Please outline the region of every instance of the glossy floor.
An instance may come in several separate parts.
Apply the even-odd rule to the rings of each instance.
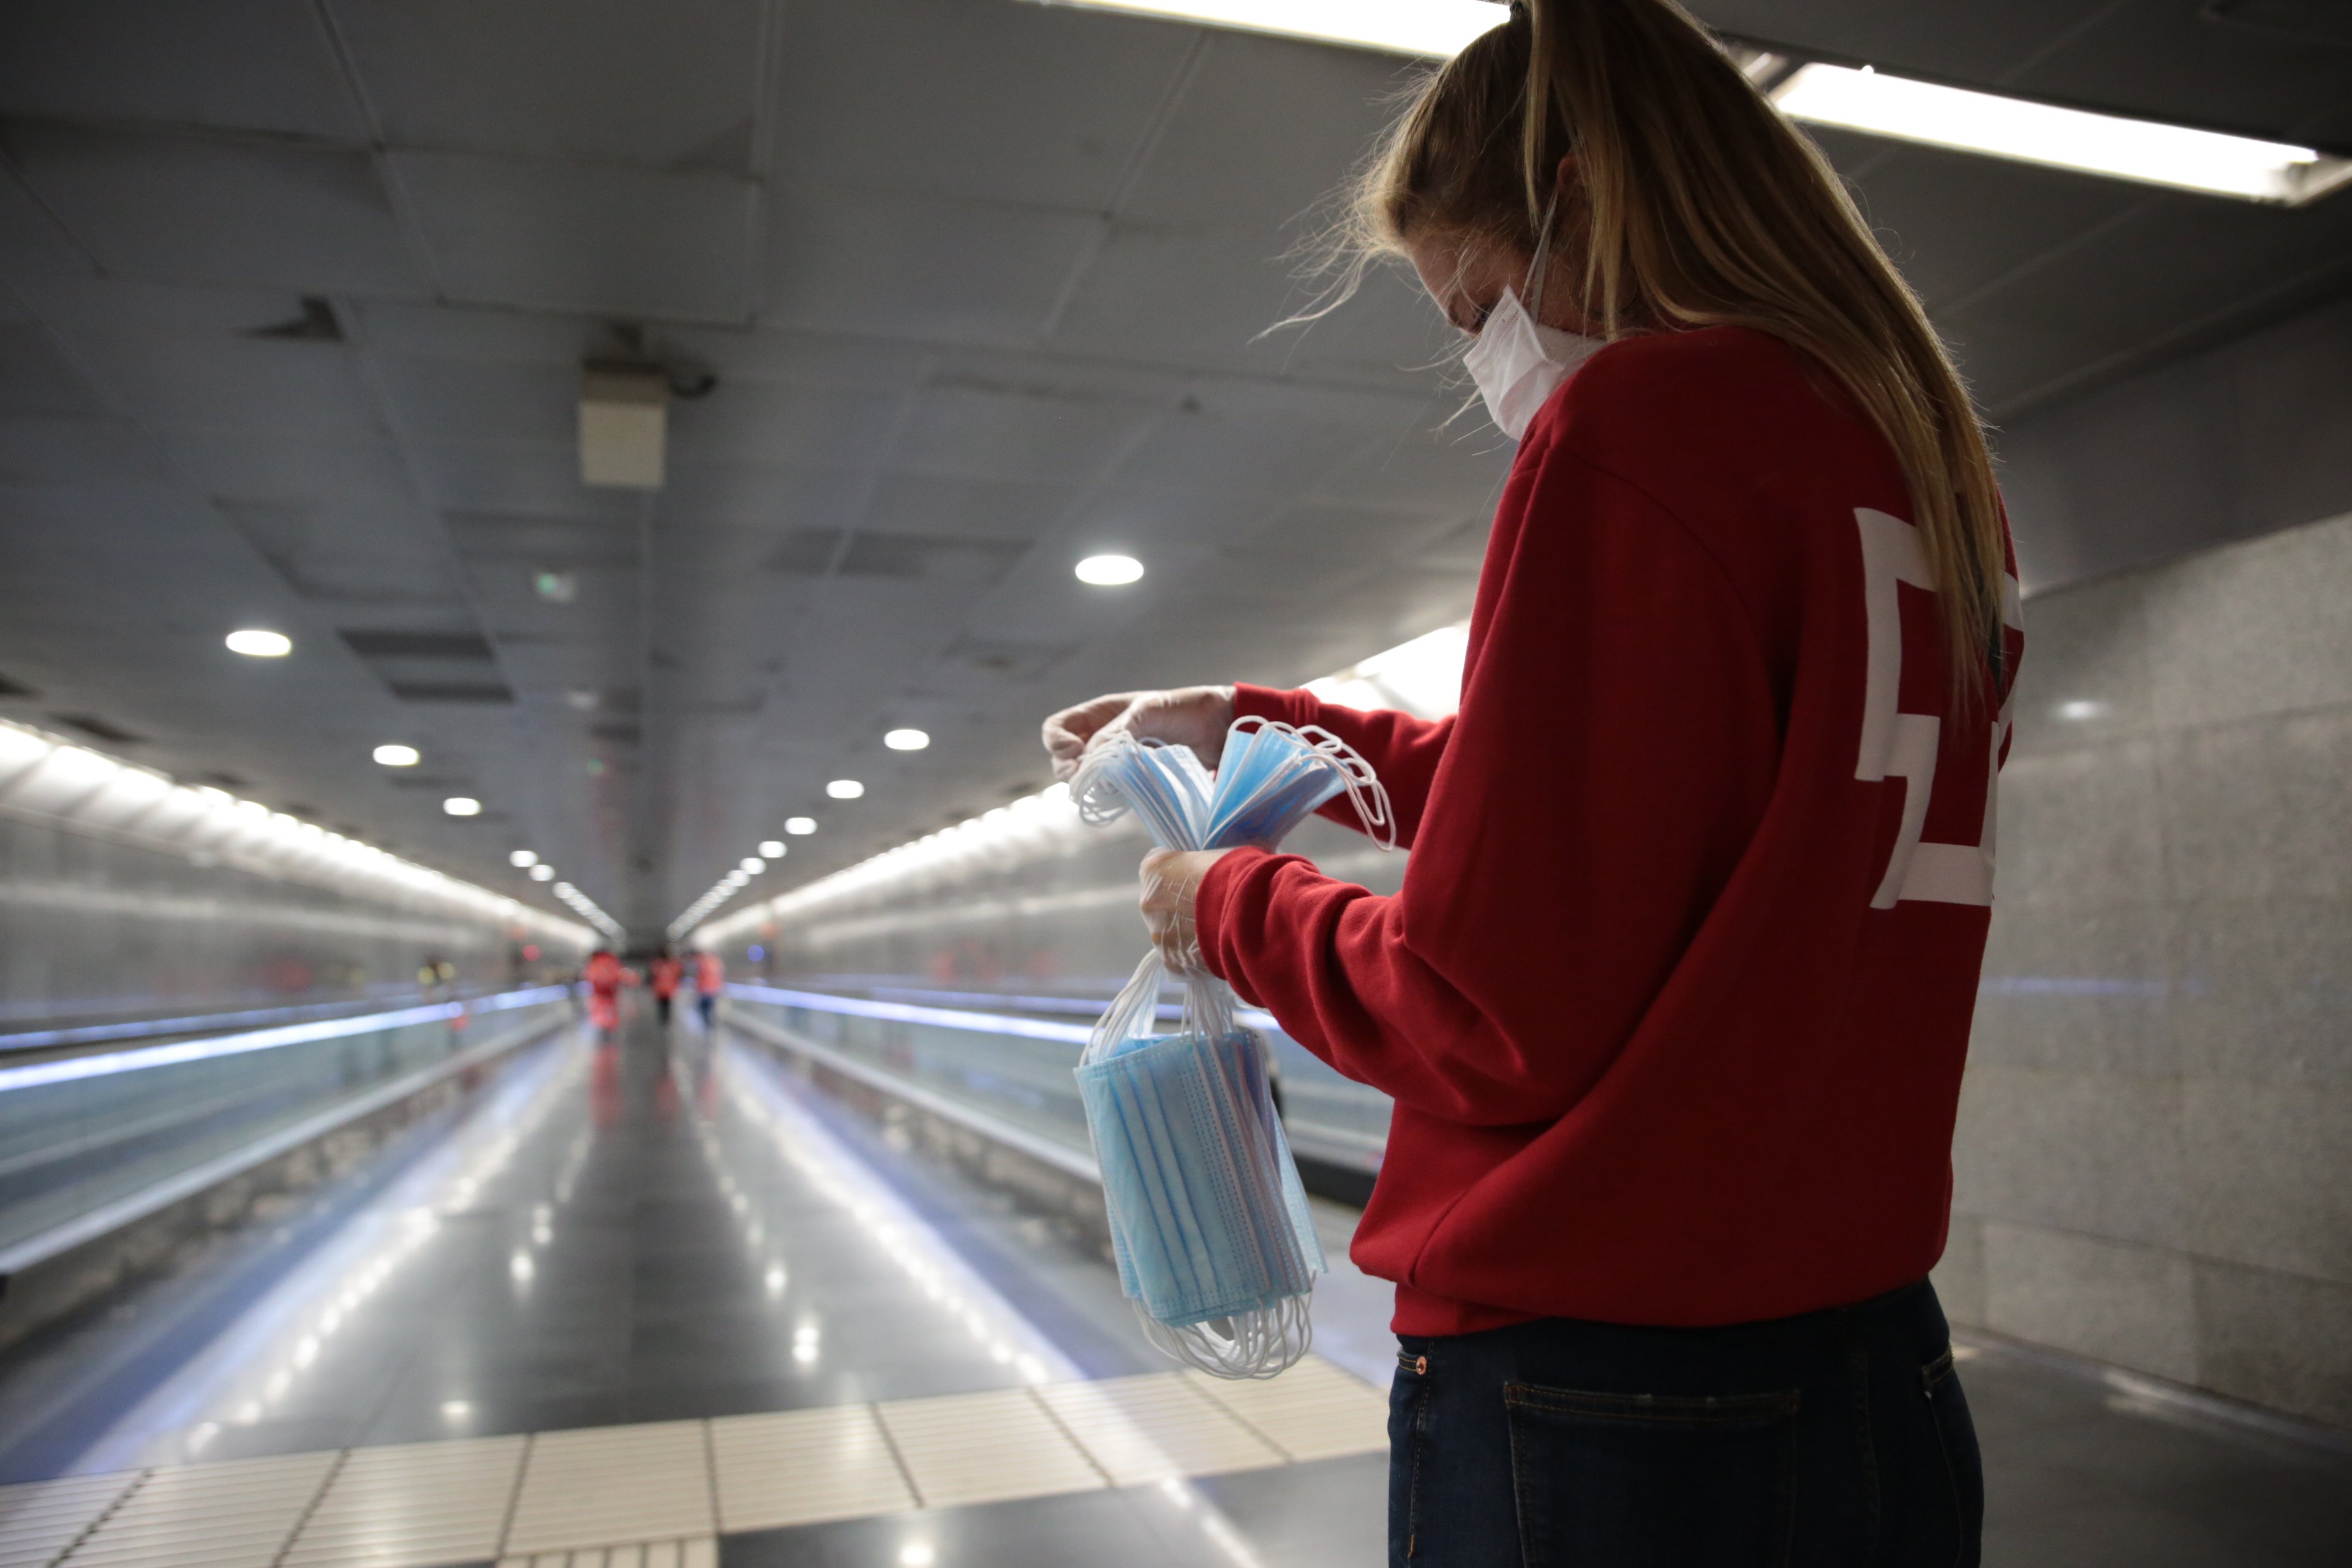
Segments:
[[[0,1563],[435,1564],[491,1561],[601,1568],[656,1563],[1329,1565],[1380,1562],[1384,1479],[1377,1387],[1389,1358],[1379,1286],[1342,1268],[1318,1299],[1319,1359],[1271,1384],[1232,1386],[1174,1373],[1143,1344],[1109,1271],[1090,1252],[805,1087],[761,1046],[636,1024],[620,1047],[569,1036],[520,1057],[464,1107],[244,1239],[0,1364],[0,1481],[28,1483],[0,1490]],[[1990,1456],[1990,1562],[2032,1563],[2339,1563],[2352,1560],[2352,1467],[2324,1452],[1988,1346],[1965,1369]]]

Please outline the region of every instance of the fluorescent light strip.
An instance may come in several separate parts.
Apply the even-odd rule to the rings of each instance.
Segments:
[[[342,1002],[142,1020],[0,1035],[0,1055],[62,1045],[86,1044],[194,1031],[275,1019],[293,1020],[314,1017],[363,1003]]]
[[[729,984],[727,993],[745,1000],[850,1016],[934,1026],[965,1031],[1014,1036],[1083,1045],[1091,1037],[1091,1027],[1004,1015],[929,1007],[748,984]]]
[[[2305,147],[1937,85],[1860,68],[1816,63],[1799,68],[1772,95],[1784,111],[1799,121],[2158,185],[2286,205],[2309,202],[2352,181],[2352,161]],[[1425,58],[1447,58],[1505,18],[1506,7],[1482,0],[1042,0]]]
[[[1043,0],[1047,4],[1063,4],[1414,56],[1446,58],[1505,20],[1508,7],[1487,0]]]
[[[467,1003],[437,1004],[356,1017],[324,1020],[123,1051],[70,1058],[0,1069],[0,1093],[223,1057],[451,1018],[470,1011],[506,1009],[561,999],[572,993],[568,985],[551,985],[509,992]]]
[[[2314,149],[2037,102],[1891,76],[1873,70],[1815,63],[1801,67],[1771,95],[1785,113],[1803,121],[2152,184],[2278,204],[2306,202],[2352,178],[2352,160],[2327,157]]]

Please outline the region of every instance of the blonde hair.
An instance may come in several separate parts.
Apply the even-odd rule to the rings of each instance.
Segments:
[[[1884,254],[1824,157],[1769,102],[1698,23],[1672,0],[1528,0],[1425,80],[1360,177],[1344,230],[1358,264],[1434,235],[1499,243],[1533,254],[1563,196],[1558,171],[1567,155],[1577,162],[1559,221],[1585,242],[1578,309],[1603,337],[1636,331],[1739,325],[1776,336],[1829,372],[1894,449],[1907,483],[1924,552],[1935,574],[1955,690],[1969,698],[2006,681],[2001,641],[2005,534],[1985,433],[1958,374],[1915,296]]]

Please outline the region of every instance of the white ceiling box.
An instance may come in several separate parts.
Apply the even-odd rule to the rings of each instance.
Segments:
[[[5,143],[33,191],[110,272],[138,278],[287,289],[300,293],[419,294],[425,289],[399,233],[372,157],[363,152],[242,138],[21,121],[6,128]]]
[[[1105,472],[1131,446],[1153,414],[1150,406],[1079,398],[947,387],[921,392],[891,454],[894,465],[933,473],[1009,479],[1079,480]]]
[[[419,498],[401,450],[388,439],[321,439],[181,428],[162,433],[169,467],[197,494],[244,499],[328,502],[346,500],[392,506],[415,502]]]
[[[1096,235],[1097,219],[1038,208],[907,197],[830,187],[803,186],[778,192],[768,247],[768,273],[761,316],[764,323],[871,334],[901,342],[940,340],[951,342],[1027,343],[1040,337],[1073,269]]]
[[[887,448],[890,427],[904,398],[894,393],[742,379],[723,383],[705,397],[669,405],[669,442],[677,455],[749,463],[803,464],[830,467],[862,467],[877,461]]]
[[[1163,365],[1223,370],[1244,368],[1277,374],[1286,368],[1296,350],[1291,332],[1260,335],[1307,301],[1309,295],[1295,286],[1283,237],[1271,231],[1182,228],[1120,222],[1116,226],[1075,291],[1051,341],[1065,351],[1145,359]]]
[[[407,448],[423,487],[435,505],[446,509],[623,520],[636,517],[644,504],[640,492],[586,487],[581,482],[576,442],[467,442],[413,439]]]
[[[1206,226],[1261,229],[1288,244],[1327,221],[1349,176],[1392,113],[1396,93],[1420,64],[1377,51],[1339,48],[1248,33],[1216,32],[1120,211],[1124,217]]]
[[[1198,36],[1192,29],[1011,0],[857,0],[857,4],[796,6],[789,13],[782,47],[774,166],[783,178],[827,181],[955,198],[1011,202],[1100,212],[1108,204]]]
[[[591,310],[663,320],[737,321],[747,315],[753,186],[745,180],[716,173],[667,173],[449,153],[394,153],[388,159],[408,198],[441,283],[452,297],[470,302],[562,310]]]
[[[747,174],[762,40],[759,0],[698,0],[692,5],[583,4],[577,0],[339,0],[335,15],[387,137],[396,145]]]
[[[558,444],[576,440],[581,378],[577,364],[534,364],[420,356],[395,353],[374,353],[372,360],[403,435],[412,437],[469,440],[524,440]]]
[[[367,122],[350,96],[316,5],[304,0],[14,0],[0,8],[0,112],[179,123],[364,142]]]
[[[860,525],[889,531],[1034,540],[1058,532],[1077,492],[1069,487],[1013,481],[965,479],[893,471],[883,476],[859,521]]]

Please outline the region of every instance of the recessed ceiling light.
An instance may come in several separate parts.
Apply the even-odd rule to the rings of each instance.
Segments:
[[[1086,6],[1412,55],[1448,58],[1506,18],[1507,6],[1484,0],[1047,0]]]
[[[1799,69],[1771,95],[1783,111],[1801,121],[2153,184],[2286,205],[2305,202],[2352,179],[2352,159],[2326,157],[2317,150],[1948,87],[1859,68],[1813,63]]]
[[[421,760],[421,752],[415,748],[405,744],[392,743],[376,746],[373,751],[373,761],[386,767],[405,767],[416,765]]]
[[[785,833],[796,836],[804,836],[815,833],[818,827],[817,820],[807,816],[793,816],[786,819],[783,825]]]
[[[526,868],[536,865],[539,858],[535,853],[528,849],[517,849],[509,852],[509,864],[514,867]]]
[[[479,815],[483,809],[480,801],[471,797],[457,796],[445,799],[443,805],[444,812],[451,816],[467,817]]]
[[[861,798],[865,792],[865,787],[861,781],[846,779],[838,779],[826,784],[826,795],[831,798],[845,800]]]
[[[925,731],[910,728],[899,728],[885,732],[884,741],[886,747],[894,751],[911,752],[927,749],[930,742],[930,737]]]
[[[555,874],[553,867],[540,863],[530,868],[529,873],[531,879],[541,882],[551,880]]]
[[[767,868],[764,860],[756,857],[747,857],[740,861],[739,868],[741,872],[755,875],[762,872]]]
[[[759,846],[759,853],[763,857],[770,859],[782,858],[787,852],[787,847],[782,840],[762,840]]]
[[[292,647],[290,639],[281,633],[266,629],[246,628],[233,631],[226,637],[226,646],[232,651],[247,657],[263,658],[278,658],[289,654]]]
[[[1075,574],[1078,580],[1090,585],[1108,586],[1126,585],[1139,580],[1145,572],[1140,562],[1132,557],[1117,554],[1103,554],[1087,557],[1076,563]]]

